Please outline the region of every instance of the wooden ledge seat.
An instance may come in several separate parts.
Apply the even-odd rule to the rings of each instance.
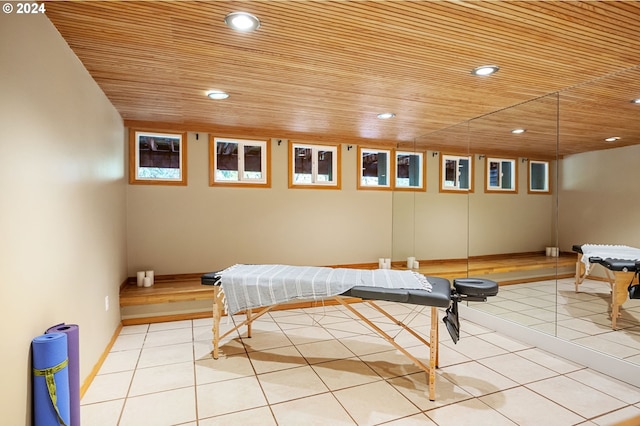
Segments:
[[[120,292],[120,306],[130,306],[179,302],[202,300],[208,300],[213,301],[213,294],[210,288],[201,285],[199,275],[197,277],[180,279],[172,278],[169,279],[157,278],[155,284],[151,287],[137,287],[135,283],[129,283],[123,286]]]

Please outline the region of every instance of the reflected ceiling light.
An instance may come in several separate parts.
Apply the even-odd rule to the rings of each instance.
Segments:
[[[521,134],[527,131],[523,128],[515,128],[517,129],[512,129],[511,132],[513,134]]]
[[[630,101],[630,102],[634,104],[640,104],[640,98],[637,98]]]
[[[207,95],[210,99],[219,100],[227,99],[230,95],[227,93],[222,91],[216,90],[211,90],[207,92]]]
[[[257,30],[260,26],[260,20],[255,16],[251,14],[244,12],[233,12],[225,15],[224,21],[229,27],[235,30],[245,32],[251,32]]]
[[[604,138],[605,142],[615,142],[621,139],[620,137],[610,137],[605,139]]]
[[[483,65],[485,66],[480,66],[471,71],[472,74],[478,76],[487,76],[493,74],[499,70],[499,66],[495,65]]]
[[[393,118],[397,115],[395,113],[387,112],[385,113],[381,113],[377,115],[377,118],[382,119],[388,119]]]

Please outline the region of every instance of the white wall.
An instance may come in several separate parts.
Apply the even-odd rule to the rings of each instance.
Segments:
[[[357,148],[342,146],[342,190],[314,189],[289,189],[287,173],[288,143],[285,139],[279,147],[275,141],[271,143],[272,166],[272,188],[244,188],[210,187],[208,183],[208,134],[188,133],[188,187],[175,187],[151,185],[129,185],[127,189],[128,205],[127,209],[129,268],[129,275],[133,276],[137,270],[152,268],[160,275],[205,272],[224,268],[236,263],[280,263],[306,265],[329,265],[353,263],[375,263],[379,257],[391,257],[391,235],[392,195],[390,191],[356,191]]]
[[[394,194],[393,221],[393,247],[394,257],[399,260],[412,256],[425,260],[452,259],[463,259],[469,256],[480,256],[498,254],[542,251],[555,240],[554,215],[555,194],[527,194],[527,164],[518,159],[518,194],[508,194],[484,193],[485,161],[475,161],[475,187],[473,193],[439,193],[439,169],[440,155],[427,154],[427,192]]]
[[[3,425],[31,425],[30,341],[51,326],[63,322],[80,325],[81,383],[85,379],[99,359],[119,323],[118,295],[119,285],[126,278],[124,151],[124,129],[119,115],[46,17],[42,15],[0,14],[0,148],[0,195],[2,202],[0,213],[0,292],[2,385],[0,389],[0,409]],[[110,297],[111,309],[105,312],[104,298]]]
[[[322,265],[374,263],[381,257],[392,257],[397,261],[413,255],[420,259],[440,259],[519,252],[541,251],[552,242],[554,195],[527,195],[527,167],[519,167],[519,194],[484,194],[484,163],[477,160],[475,194],[439,194],[439,157],[427,153],[427,192],[396,192],[356,190],[357,149],[342,145],[342,190],[288,189],[287,140],[280,145],[272,141],[272,189],[208,187],[208,134],[188,133],[188,186],[129,185],[127,189],[128,273],[133,277],[137,270],[154,269],[158,275],[203,272],[220,269],[236,263],[276,263]]]
[[[636,145],[568,156],[562,160],[560,170],[559,215],[559,237],[560,245],[563,250],[570,250],[573,244],[621,244],[640,247],[640,190],[638,186],[640,179],[640,145]]]

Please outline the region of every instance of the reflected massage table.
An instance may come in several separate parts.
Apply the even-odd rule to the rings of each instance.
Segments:
[[[387,270],[370,270],[343,268],[303,267],[280,265],[236,265],[223,271],[213,272],[202,275],[201,284],[214,286],[213,317],[213,359],[219,358],[219,343],[221,339],[243,326],[247,325],[247,337],[251,337],[251,323],[279,305],[295,300],[335,300],[355,315],[427,373],[429,386],[429,400],[435,400],[435,370],[438,366],[438,354],[439,350],[437,308],[446,308],[446,315],[443,319],[454,342],[459,338],[459,325],[457,305],[458,301],[486,301],[487,297],[497,295],[499,286],[494,281],[470,278],[455,279],[453,289],[448,280],[436,277],[427,277],[411,271]],[[389,335],[370,320],[352,304],[353,298],[360,299],[405,330],[429,348],[429,366],[412,355]],[[378,300],[404,303],[431,307],[431,321],[428,341],[408,326],[395,318],[376,303]],[[247,315],[245,320],[220,336],[220,319],[225,312],[232,315],[242,311]],[[260,308],[256,313],[253,308]]]
[[[576,264],[575,285],[576,292],[580,291],[579,287],[590,272],[592,265],[596,264],[603,265],[607,280],[611,288],[611,317],[613,330],[617,329],[617,319],[621,316],[620,308],[628,298],[635,280],[636,275],[640,265],[637,261],[640,257],[640,249],[622,245],[588,245],[573,245],[572,250],[578,254],[578,259]]]

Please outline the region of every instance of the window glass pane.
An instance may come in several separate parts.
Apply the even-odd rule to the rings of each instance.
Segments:
[[[495,161],[490,161],[489,164],[489,187],[499,187],[499,178],[500,172],[499,167],[499,163]]]
[[[137,174],[137,178],[155,179],[180,179],[180,138],[146,135],[140,135],[138,139],[138,151],[139,165]]]
[[[458,178],[458,163],[456,160],[446,159],[445,162],[445,180],[444,185],[447,187],[456,187]]]
[[[294,162],[294,183],[312,183],[312,149],[303,147],[294,147],[294,154],[295,157]]]
[[[504,189],[513,189],[514,187],[512,183],[513,175],[512,170],[513,164],[512,166],[512,161],[502,161],[502,180],[501,187]]]
[[[239,177],[238,170],[239,170],[238,163],[238,143],[222,142],[217,142],[216,147],[216,168],[215,172],[217,181],[238,181]]]
[[[378,185],[383,186],[388,185],[388,172],[389,168],[388,161],[388,157],[387,153],[381,152],[377,154],[378,160],[378,169],[377,167],[378,175]]]
[[[530,167],[530,190],[548,191],[548,187],[547,176],[548,176],[547,169],[547,163],[537,162],[531,162]]]
[[[470,162],[468,158],[459,158],[459,164],[458,168],[459,172],[459,188],[464,189],[470,189]]]
[[[388,171],[388,155],[386,152],[368,151],[362,151],[362,165],[361,184],[368,186],[386,186],[388,177],[387,175]]]
[[[397,168],[396,185],[402,187],[421,187],[421,155],[417,154],[398,154],[396,159],[397,163]]]
[[[319,150],[318,153],[318,169],[317,178],[318,182],[331,182],[333,179],[333,151]]]
[[[263,177],[262,170],[262,146],[244,146],[244,170],[243,174],[244,178],[251,179],[260,179]]]

